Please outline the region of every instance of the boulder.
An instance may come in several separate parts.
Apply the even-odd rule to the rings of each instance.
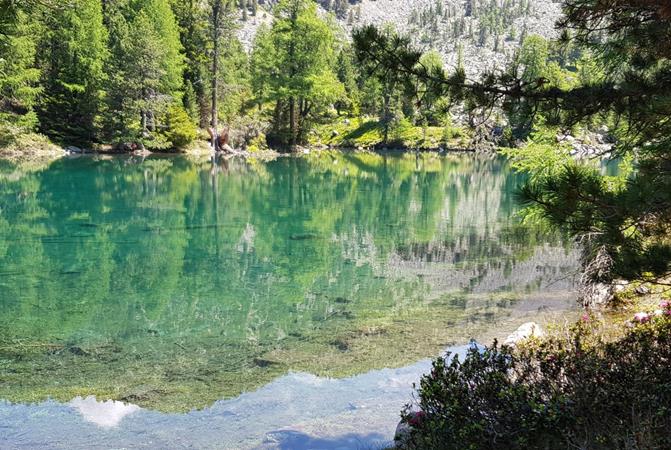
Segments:
[[[532,337],[540,338],[544,336],[545,334],[541,327],[534,322],[528,322],[521,325],[517,330],[507,337],[503,344],[513,347],[523,341],[528,339]]]
[[[84,150],[78,147],[74,146],[69,146],[65,148],[66,152],[73,154],[80,154],[84,153]]]
[[[584,306],[591,308],[606,305],[614,299],[614,287],[612,284],[608,283],[597,282],[586,285],[581,288],[581,293],[580,295]]]

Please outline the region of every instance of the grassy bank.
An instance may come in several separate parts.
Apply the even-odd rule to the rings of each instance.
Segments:
[[[317,146],[327,146],[337,148],[362,148],[367,149],[387,147],[400,149],[427,150],[450,149],[468,149],[469,141],[469,134],[464,128],[449,125],[444,127],[428,126],[424,127],[412,125],[409,121],[403,120],[389,130],[389,142],[384,143],[384,128],[378,120],[370,117],[356,118],[348,118],[340,117],[329,123],[317,125],[309,135],[309,144]]]
[[[21,160],[25,161],[39,159],[53,159],[64,155],[64,150],[42,134],[27,132],[9,127],[0,127],[0,158],[10,160]]]

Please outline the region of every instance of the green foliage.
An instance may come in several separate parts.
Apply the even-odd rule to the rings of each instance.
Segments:
[[[221,95],[221,101],[219,105],[219,111],[220,119],[228,123],[232,122],[234,118],[243,113],[246,103],[251,95],[249,67],[249,63],[247,55],[241,43],[236,39],[228,39],[225,42],[222,51],[222,60],[220,65]]]
[[[103,95],[103,84],[105,80],[104,65],[108,56],[107,43],[107,32],[103,25],[102,8],[99,0],[78,0],[69,7],[60,9],[46,16],[46,31],[43,35],[38,59],[42,64],[42,68],[44,93],[39,106],[39,118],[42,131],[60,142],[80,145],[93,142],[96,137],[98,115],[102,107]]]
[[[335,56],[333,49],[335,42],[335,37],[330,25],[318,17],[315,4],[306,0],[283,0],[274,9],[275,18],[272,27],[260,29],[257,35],[251,61],[254,92],[259,103],[270,102],[276,104],[272,120],[272,132],[269,136],[270,140],[280,144],[294,144],[305,141],[310,125],[311,117],[318,111],[322,111],[344,95],[344,88],[338,79],[334,70]]]
[[[337,56],[336,70],[338,79],[343,86],[346,94],[336,101],[334,105],[339,114],[344,110],[355,116],[359,115],[362,101],[359,85],[360,74],[356,66],[356,59],[353,50],[349,44],[340,49]]]
[[[569,143],[565,142],[557,142],[557,136],[560,131],[557,127],[552,127],[542,126],[531,135],[526,144],[518,148],[503,149],[501,153],[508,157],[512,162],[513,167],[518,171],[528,173],[532,182],[536,182],[543,179],[550,179],[556,177],[563,171],[565,166],[574,163],[574,161],[570,153],[571,147]]]
[[[184,108],[178,104],[173,104],[167,111],[165,122],[166,130],[162,133],[172,148],[179,149],[183,149],[196,139],[197,135],[197,129],[191,118]]]
[[[177,25],[169,4],[158,0],[139,0],[131,2],[118,2],[110,13],[110,36],[112,51],[109,66],[112,87],[109,92],[108,118],[113,133],[112,138],[116,140],[150,141],[155,138],[152,134],[164,125],[158,121],[173,101],[181,99],[183,60]]]
[[[600,449],[627,448],[668,448],[671,444],[667,426],[671,418],[671,394],[668,388],[668,366],[671,361],[671,316],[661,316],[648,323],[627,331],[622,338],[606,343],[589,324],[577,324],[568,336],[525,345],[515,352],[495,344],[482,353],[473,348],[463,361],[449,355],[434,362],[432,372],[421,379],[417,405],[423,413],[419,417],[409,414],[410,406],[405,413],[405,420],[414,423],[411,448],[424,449],[540,448],[549,449],[581,448]]]
[[[448,114],[444,119],[444,123],[442,137],[442,141],[446,146],[451,147],[453,146],[453,141],[464,136],[463,130],[459,127],[453,125],[451,118]]]
[[[40,28],[34,19],[27,13],[21,10],[9,10],[10,4],[2,4],[2,10],[4,21],[2,31],[0,35],[0,128],[7,126],[13,126],[28,130],[32,129],[36,124],[36,117],[32,109],[41,90],[37,82],[40,76],[40,71],[35,65],[35,58],[37,47],[36,37],[39,32]]]

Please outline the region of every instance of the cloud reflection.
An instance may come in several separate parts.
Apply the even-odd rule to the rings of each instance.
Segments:
[[[77,397],[67,404],[77,410],[85,420],[104,428],[113,428],[119,425],[123,418],[141,409],[139,406],[118,401],[111,400],[105,401],[97,401],[94,396],[89,396],[85,398]]]

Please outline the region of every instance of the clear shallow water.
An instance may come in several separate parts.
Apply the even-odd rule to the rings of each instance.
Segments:
[[[293,370],[324,376],[348,377],[385,367],[399,367],[436,354],[447,345],[466,343],[471,336],[484,339],[512,331],[520,322],[553,310],[563,311],[571,305],[569,272],[575,267],[575,255],[558,238],[518,224],[513,192],[522,180],[499,159],[466,156],[345,154],[335,153],[298,159],[286,158],[271,162],[232,160],[212,164],[180,158],[62,160],[37,169],[0,162],[0,397],[14,402],[41,402],[50,397],[65,403],[77,396],[122,400],[151,410],[183,412],[211,406],[215,400],[258,389]],[[48,415],[62,407],[50,402],[38,410]],[[12,418],[22,407],[5,405],[2,412]],[[406,400],[409,384],[402,388]],[[235,439],[245,439],[242,429]]]
[[[326,379],[303,373],[288,374],[258,390],[230,400],[219,401],[210,407],[184,414],[165,414],[114,401],[98,402],[92,397],[84,399],[79,397],[66,404],[47,402],[36,405],[15,405],[0,403],[0,442],[5,442],[7,449],[28,449],[151,448],[169,449],[196,448],[317,450],[366,449],[383,448],[392,441],[400,410],[412,394],[411,384],[430,369],[431,365],[428,359],[403,368],[377,370],[346,379]],[[462,346],[449,349],[462,357],[468,347]]]

